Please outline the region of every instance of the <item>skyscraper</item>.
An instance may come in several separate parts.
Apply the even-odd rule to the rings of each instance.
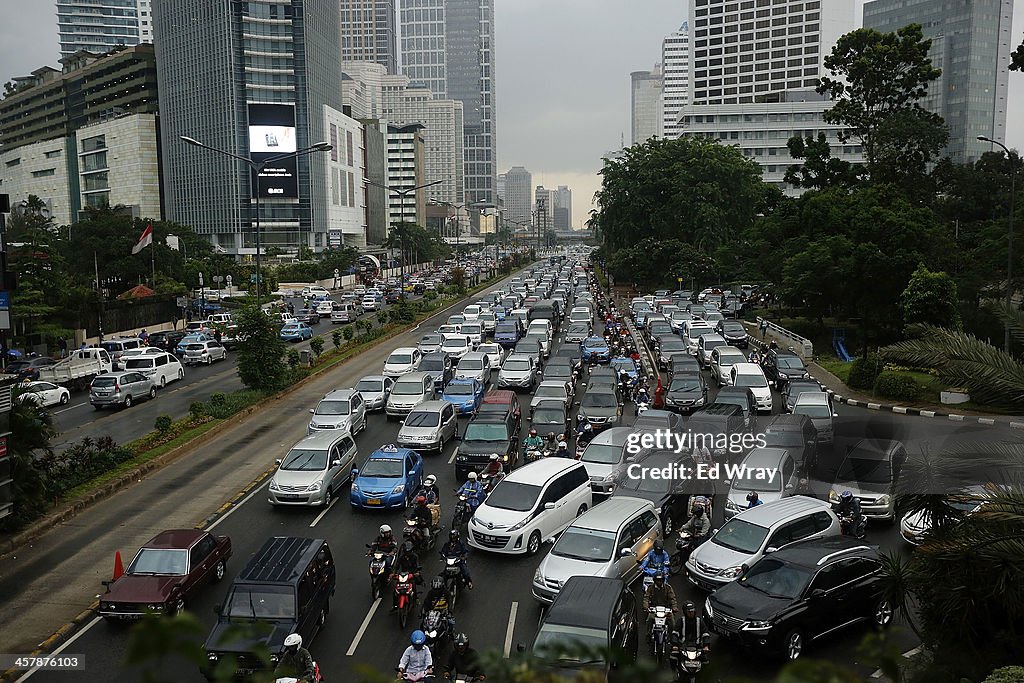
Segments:
[[[510,221],[524,224],[531,223],[531,213],[533,201],[533,193],[532,174],[522,166],[514,166],[506,172],[505,189],[505,216]]]
[[[642,143],[654,136],[662,136],[662,97],[663,77],[660,64],[656,64],[653,70],[631,72],[631,140],[633,145]]]
[[[206,0],[161,0],[154,5],[154,29],[158,68],[166,218],[190,226],[230,253],[254,254],[255,184],[247,166],[225,156],[184,144],[178,136],[188,136],[205,144],[243,157],[304,149],[327,139],[335,143],[331,154],[314,153],[280,165],[273,177],[261,178],[261,229],[265,248],[325,247],[334,209],[334,195],[347,210],[363,200],[349,169],[333,188],[335,159],[355,160],[361,158],[361,140],[338,128],[341,109],[339,0],[291,0],[277,4],[210,2]],[[338,114],[329,125],[327,108]]]
[[[1014,0],[979,0],[951,3],[946,0],[877,0],[864,5],[864,26],[884,32],[893,32],[910,24],[921,24],[924,37],[932,39],[930,54],[933,65],[943,70],[940,78],[929,84],[927,96],[922,103],[925,108],[942,116],[949,128],[950,138],[946,153],[957,163],[975,162],[983,153],[992,150],[992,145],[976,140],[979,134],[1001,141],[1005,140],[1009,60],[1012,47],[1011,25]]]
[[[679,137],[678,125],[679,113],[687,102],[689,83],[689,27],[687,22],[683,22],[678,30],[663,39],[662,48],[663,79],[662,100],[662,111],[663,117],[662,134],[665,138],[674,139]]]
[[[572,193],[568,186],[558,186],[555,192],[554,205],[554,230],[572,230]]]
[[[62,56],[67,57],[81,50],[102,54],[118,46],[130,46],[153,41],[152,15],[151,6],[153,0],[56,0],[60,48]]]
[[[401,0],[400,10],[402,70],[414,84],[429,88],[437,99],[452,99],[462,102],[464,121],[464,189],[466,202],[494,204],[496,200],[496,147],[493,0]]]
[[[535,211],[536,215],[533,223],[534,229],[534,234],[543,240],[547,232],[554,229],[554,208],[556,200],[556,190],[547,189],[543,186],[537,186],[535,192]]]
[[[397,74],[396,13],[394,0],[340,0],[341,42],[342,59],[346,61],[368,61],[383,65],[389,74]]]

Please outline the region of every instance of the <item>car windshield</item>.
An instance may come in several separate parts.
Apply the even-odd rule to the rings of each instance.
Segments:
[[[140,358],[136,359],[135,358],[125,361],[125,369],[129,370],[150,369],[154,367],[155,360],[151,358]]]
[[[288,324],[283,327],[282,332],[294,332],[300,329],[299,325]]]
[[[505,480],[498,484],[488,496],[486,502],[488,506],[496,508],[514,511],[525,512],[533,509],[541,490],[540,486]]]
[[[404,426],[409,427],[433,427],[438,426],[440,419],[438,412],[424,411],[412,411],[405,420]]]
[[[280,465],[282,470],[291,471],[320,471],[327,468],[328,455],[326,450],[322,450],[291,449]]]
[[[673,483],[671,479],[661,479],[652,477],[640,476],[628,476],[620,478],[619,487],[620,490],[643,492],[644,493],[664,493],[668,491]],[[664,462],[657,465],[651,464],[651,467],[662,467],[668,464]]]
[[[440,345],[443,341],[441,335],[426,335],[420,339],[420,344],[425,345]]]
[[[700,389],[700,381],[698,377],[694,376],[687,376],[685,377],[677,377],[673,379],[669,387],[669,392],[680,391],[694,391]]]
[[[741,323],[725,323],[722,328],[724,333],[731,334],[745,334],[745,329]]]
[[[612,359],[611,366],[618,372],[624,370],[628,373],[632,373],[636,372],[636,366],[631,359]]]
[[[117,380],[112,377],[96,377],[92,382],[92,387],[112,387],[116,384]]]
[[[613,408],[618,406],[618,402],[615,396],[611,393],[595,392],[586,393],[581,402],[581,407]]]
[[[804,444],[801,432],[793,430],[775,430],[769,429],[764,432],[765,445],[771,447],[802,447]]]
[[[475,387],[471,384],[453,383],[448,385],[444,392],[446,395],[459,396],[467,396],[475,394]]]
[[[608,348],[607,344],[603,338],[598,338],[592,337],[585,340],[584,344],[587,348],[594,349],[606,349]]]
[[[739,387],[762,388],[767,387],[767,382],[763,375],[751,373],[750,374],[738,373],[733,386]]]
[[[764,558],[748,570],[738,581],[739,585],[754,589],[771,597],[789,599],[795,599],[803,593],[809,582],[811,577],[810,573],[798,566],[788,565],[781,561],[771,558]]]
[[[553,378],[558,379],[571,377],[573,372],[571,367],[567,365],[549,365],[546,369],[544,374],[545,378]]]
[[[412,362],[412,356],[408,353],[393,353],[387,358],[386,364],[407,365]]]
[[[473,358],[471,359],[463,359],[459,364],[459,371],[472,370],[480,370],[484,368],[483,358]]]
[[[726,346],[728,344],[723,340],[714,340],[710,341],[705,341],[704,347],[706,352],[711,353],[709,352],[715,348]]]
[[[827,405],[815,403],[796,404],[793,411],[796,415],[804,415],[813,418],[826,418],[831,417],[832,413]]]
[[[785,369],[791,369],[804,370],[805,368],[803,361],[799,357],[786,356],[777,358],[777,367]]]
[[[530,370],[530,362],[522,359],[513,359],[506,361],[502,368],[504,370],[521,372]]]
[[[442,357],[424,357],[421,361],[419,367],[420,371],[443,371],[445,367],[445,359]]]
[[[367,461],[359,472],[359,477],[401,478],[404,474],[404,465],[402,460],[390,458],[372,458]]]
[[[719,353],[718,362],[719,367],[726,367],[731,366],[738,362],[744,362],[747,360],[745,356],[740,353]]]
[[[566,422],[564,410],[549,408],[539,408],[534,411],[532,421],[534,424],[545,425],[561,425]]]
[[[710,539],[715,543],[726,548],[745,554],[753,554],[759,551],[768,533],[768,529],[748,522],[735,516],[723,525],[723,527]]]
[[[238,586],[232,592],[228,600],[226,616],[230,618],[247,619],[266,619],[277,620],[294,619],[295,615],[294,595],[291,589],[287,587],[267,586],[252,587]]]
[[[128,568],[127,574],[134,575],[173,575],[178,576],[187,574],[188,551],[184,549],[157,549],[143,548],[136,557]]]
[[[358,391],[363,392],[378,393],[384,391],[384,384],[383,380],[377,379],[363,379],[358,382],[355,388]]]
[[[448,348],[465,348],[468,344],[468,340],[463,337],[450,337],[445,340],[442,346]]]
[[[478,335],[482,333],[482,329],[481,325],[477,324],[464,324],[461,329],[463,334],[472,335]]]
[[[535,398],[553,398],[564,399],[566,396],[566,392],[563,386],[539,386],[535,394]]]
[[[400,381],[396,382],[392,391],[392,395],[405,396],[415,396],[423,394],[423,383],[417,380],[404,382]]]
[[[847,457],[840,468],[837,477],[837,481],[867,484],[888,484],[892,482],[892,475],[889,461],[885,459]]]
[[[496,325],[496,332],[500,333],[505,332],[509,332],[514,333],[518,331],[518,327],[516,323],[502,322]]]
[[[777,492],[782,491],[782,478],[778,472],[770,473],[770,478],[765,478],[769,473],[762,469],[754,469],[749,467],[742,470],[742,475],[735,476],[731,484],[731,488],[740,491]]]
[[[662,353],[666,355],[672,352],[684,352],[686,348],[685,343],[681,340],[673,340],[665,340],[660,346]]]
[[[815,383],[809,382],[798,382],[790,382],[787,386],[785,393],[789,399],[795,401],[800,394],[807,391],[821,391],[821,387]]]
[[[614,464],[619,463],[622,457],[622,447],[608,444],[598,444],[591,442],[586,448],[581,459],[584,462],[588,462],[598,464]]]
[[[463,441],[473,441],[504,442],[508,440],[508,435],[505,423],[489,423],[477,422],[469,424],[463,437]]]
[[[315,414],[320,415],[349,415],[351,411],[349,400],[323,400],[317,405]]]
[[[585,334],[589,333],[589,325],[579,323],[575,323],[570,325],[567,331],[568,334]]]
[[[602,531],[582,528],[570,527],[560,536],[551,551],[551,555],[577,560],[593,562],[603,562],[611,559],[615,548],[615,532]]]

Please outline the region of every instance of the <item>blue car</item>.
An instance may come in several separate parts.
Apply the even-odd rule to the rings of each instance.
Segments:
[[[474,378],[459,378],[451,380],[444,389],[441,398],[453,404],[459,415],[474,414],[482,403],[484,392],[484,386],[480,381]]]
[[[415,493],[420,488],[423,476],[423,458],[413,450],[392,445],[386,445],[372,453],[361,468],[353,468],[350,501],[352,507],[362,509],[402,509],[407,508]]]
[[[614,370],[617,377],[624,369],[632,382],[639,377],[639,370],[635,362],[632,358],[623,358],[621,357],[612,359],[611,366]]]
[[[215,340],[213,336],[203,333],[193,333],[182,338],[175,348],[176,355],[180,356],[184,356],[185,347],[190,344]]]
[[[492,308],[492,312],[495,314],[495,318],[497,322],[505,321],[507,313],[505,308],[501,306],[496,306]]]
[[[312,328],[306,323],[289,323],[283,326],[279,334],[279,338],[283,341],[298,342],[304,340],[312,339]]]
[[[587,338],[580,346],[581,358],[583,362],[598,363],[606,363],[610,361],[611,355],[610,350],[604,338],[596,336],[592,336]]]

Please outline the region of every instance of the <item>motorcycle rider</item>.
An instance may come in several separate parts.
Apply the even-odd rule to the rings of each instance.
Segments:
[[[467,480],[456,492],[461,496],[466,496],[471,508],[474,512],[483,500],[484,496],[483,487],[478,480],[478,476],[476,472],[470,471]]]
[[[861,505],[859,498],[854,497],[851,491],[845,490],[841,495],[838,503],[834,505],[834,510],[837,516],[841,518],[848,517],[851,519],[850,530],[855,537],[863,536],[866,525],[866,521],[863,515]]]
[[[398,668],[398,677],[401,681],[407,673],[414,676],[425,674],[429,676],[433,676],[433,662],[430,650],[425,645],[427,636],[420,630],[415,630],[411,635],[411,645],[406,648],[400,660]]]
[[[284,649],[274,670],[274,674],[276,678],[292,676],[296,677],[300,683],[315,683],[315,664],[308,650],[302,647],[302,637],[297,633],[292,633],[285,638]]]
[[[430,510],[427,506],[427,497],[420,495],[415,498],[415,506],[408,519],[416,521],[416,538],[417,542],[422,542],[428,539],[431,532],[432,534],[433,516]]]
[[[555,432],[549,432],[546,438],[546,441],[544,445],[544,450],[547,450],[554,454],[557,448],[557,436]]]
[[[747,506],[747,510],[752,508],[763,504],[763,501],[759,499],[759,494],[755,491],[750,491],[746,496]]]
[[[702,662],[707,663],[710,646],[710,636],[701,617],[697,613],[695,604],[691,601],[687,601],[684,606],[683,614],[679,619],[673,633],[673,641],[681,646],[694,644],[702,649]]]
[[[406,541],[402,546],[396,562],[393,577],[397,577],[398,573],[410,573],[413,577],[414,591],[416,584],[422,584],[421,569],[419,559],[416,555],[411,541]],[[391,611],[397,611],[398,606],[397,601],[397,594],[392,590],[393,602]]]
[[[558,442],[557,449],[555,453],[555,457],[567,458],[571,458],[572,456],[569,451],[568,445],[566,441],[563,439]]]
[[[671,558],[669,553],[665,551],[661,540],[656,540],[653,545],[652,549],[648,552],[641,562],[641,572],[652,575],[659,571],[667,571],[670,566]]]
[[[700,539],[704,537],[709,533],[711,524],[709,517],[705,513],[704,505],[698,504],[693,505],[692,517],[681,527],[681,531],[689,532],[695,538]]]
[[[503,473],[503,466],[500,457],[497,453],[492,453],[489,457],[489,461],[487,466],[480,475],[491,478],[495,478]]]
[[[467,675],[478,680],[484,680],[485,676],[479,662],[478,652],[469,646],[469,637],[464,633],[460,633],[455,636],[453,649],[449,656],[445,669],[444,678],[449,679],[457,675]]]
[[[425,617],[429,611],[434,610],[441,612],[448,623],[448,634],[452,632],[455,626],[455,619],[450,608],[450,597],[446,588],[444,580],[441,576],[437,576],[432,580],[430,589],[425,596],[421,614],[421,618]]]
[[[425,477],[418,493],[417,496],[424,496],[428,505],[438,504],[440,500],[440,494],[438,486],[436,484],[436,476],[431,474]]]
[[[544,441],[537,433],[537,429],[530,429],[528,437],[523,442],[523,449],[524,453],[533,450],[542,451],[544,446]]]
[[[379,526],[379,531],[378,535],[370,546],[366,556],[370,556],[373,552],[378,551],[385,554],[386,566],[385,572],[390,574],[398,547],[393,535],[391,527],[386,524]]]
[[[578,450],[586,447],[590,442],[594,436],[593,427],[589,421],[582,421],[577,427],[577,446]]]
[[[654,573],[654,582],[643,595],[642,610],[648,614],[648,636],[653,626],[654,616],[649,610],[653,607],[663,606],[671,609],[672,613],[678,613],[679,609],[676,595],[673,589],[665,580],[665,574],[662,570]]]
[[[458,530],[452,529],[449,533],[449,541],[440,549],[441,558],[453,557],[457,557],[461,558],[461,562],[460,567],[464,584],[471,590],[473,585],[468,564],[468,548],[461,540]]]

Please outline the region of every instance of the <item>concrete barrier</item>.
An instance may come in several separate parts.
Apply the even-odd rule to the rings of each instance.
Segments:
[[[814,355],[812,342],[784,328],[779,325],[759,316],[756,320],[758,328],[756,333],[750,335],[760,337],[760,328],[764,321],[768,323],[768,334],[772,335],[782,348],[792,347],[794,351],[806,361],[813,359]]]

